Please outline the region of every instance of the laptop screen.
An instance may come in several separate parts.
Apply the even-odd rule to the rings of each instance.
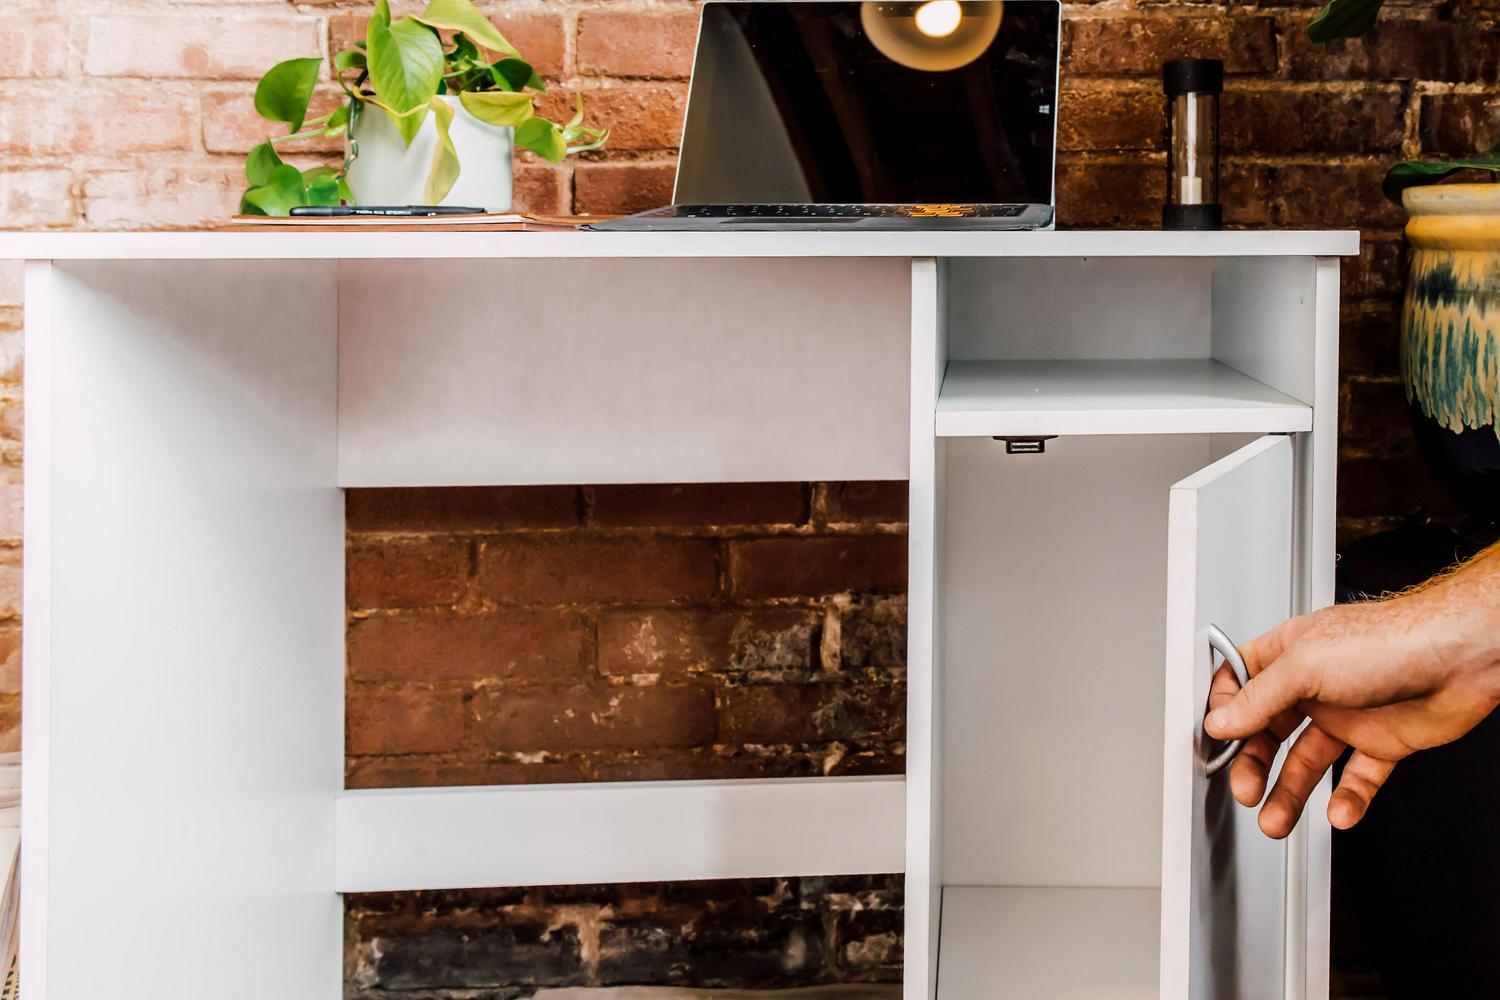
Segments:
[[[711,0],[703,9],[674,199],[677,204],[776,203],[1052,203],[1060,4],[1054,0],[934,0],[925,3],[809,0]]]

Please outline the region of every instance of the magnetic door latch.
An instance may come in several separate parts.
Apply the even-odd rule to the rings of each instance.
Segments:
[[[995,436],[994,440],[1005,442],[1007,455],[1026,454],[1045,454],[1045,442],[1056,439],[1057,435],[1047,435],[1045,436],[1024,437],[1006,436]]]

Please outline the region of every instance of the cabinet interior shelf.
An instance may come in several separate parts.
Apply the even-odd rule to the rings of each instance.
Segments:
[[[1155,1000],[1158,996],[1158,947],[1160,891],[1156,888],[1048,887],[984,887],[948,886],[943,889],[937,1000],[1062,1000],[1084,997],[1106,1000]]]
[[[936,430],[939,437],[1151,434],[1168,433],[1291,433],[1311,430],[1311,407],[1211,358],[1168,360],[953,361],[948,364],[937,403]]]

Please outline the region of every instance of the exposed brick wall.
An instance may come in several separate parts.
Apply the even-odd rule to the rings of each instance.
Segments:
[[[805,515],[676,507],[661,494],[601,505],[599,491],[540,491],[500,504],[492,491],[435,507],[429,495],[351,500],[350,755],[350,784],[537,780],[899,769],[899,665],[882,649],[901,605],[887,574],[900,513],[873,493],[869,512],[821,487],[804,489]],[[1153,227],[1164,190],[1159,61],[1176,55],[1217,55],[1228,63],[1226,199],[1231,225],[1361,227],[1366,249],[1344,271],[1341,532],[1350,538],[1417,507],[1448,509],[1412,449],[1396,376],[1396,327],[1404,262],[1400,215],[1377,191],[1385,165],[1398,155],[1467,153],[1500,139],[1495,0],[1391,1],[1384,24],[1366,40],[1316,49],[1301,34],[1315,3],[1229,4],[1188,0],[1109,0],[1068,4],[1059,175],[1060,218],[1065,226]],[[244,153],[265,135],[250,105],[255,77],[278,58],[333,51],[361,32],[368,0],[7,0],[0,12],[0,228],[199,228],[234,209]],[[612,147],[553,168],[525,155],[517,171],[517,204],[534,210],[629,211],[667,199],[695,22],[693,0],[507,0],[484,5],[556,85],[547,106],[554,111],[582,89],[599,119],[616,126]],[[712,887],[589,891],[354,900],[351,906],[351,983],[373,989],[417,982],[359,958],[377,937],[422,969],[421,941],[458,942],[443,967],[506,969],[495,982],[426,980],[449,996],[507,998],[525,992],[513,974],[527,952],[468,950],[465,926],[587,922],[581,941],[624,911],[687,914],[719,905]],[[0,751],[17,746],[19,704],[20,270],[0,261]],[[592,592],[564,593],[556,568],[581,557],[563,538],[609,550],[616,572],[588,576]],[[827,921],[842,890],[788,883],[803,919]],[[636,927],[664,955],[674,955],[690,917],[654,916]],[[862,566],[878,596],[836,599],[848,566]],[[603,982],[600,963],[580,954],[566,981]],[[554,727],[562,696],[601,710]],[[674,982],[670,956],[641,977]]]
[[[348,783],[354,787],[636,779],[898,773],[902,770],[905,650],[906,486],[898,483],[850,483],[356,490],[348,492]]]
[[[1451,511],[1415,453],[1398,399],[1395,332],[1404,264],[1400,211],[1382,199],[1377,182],[1397,155],[1467,153],[1500,139],[1500,60],[1492,43],[1497,0],[1391,1],[1383,24],[1366,39],[1322,48],[1307,43],[1303,31],[1316,6],[1311,0],[1237,4],[1192,0],[1103,0],[1066,4],[1064,82],[1060,121],[1059,213],[1064,226],[1153,227],[1164,188],[1159,62],[1190,53],[1224,58],[1229,75],[1224,105],[1227,215],[1232,225],[1360,227],[1366,239],[1361,259],[1346,264],[1343,351],[1344,455],[1340,495],[1341,530],[1346,538],[1378,528],[1418,507]],[[9,0],[0,14],[0,224],[7,228],[177,228],[210,225],[234,209],[244,154],[266,134],[250,103],[255,78],[278,58],[335,51],[362,33],[369,0]],[[517,170],[517,205],[538,211],[628,212],[668,198],[696,22],[693,0],[492,0],[482,5],[556,85],[543,106],[556,113],[582,90],[598,118],[616,127],[611,146],[554,168],[524,153]],[[0,261],[0,368],[14,368],[21,296],[18,268]]]
[[[906,486],[905,482],[355,490],[346,493],[348,633],[347,776],[353,787],[901,773],[905,693]],[[629,984],[774,987],[900,981],[901,899],[899,876],[352,896],[347,899],[346,991],[352,999],[424,996],[511,998],[549,987]]]
[[[346,996],[351,1000],[433,1000],[444,997],[507,1000],[561,987],[653,984],[659,986],[790,988],[837,983],[895,984],[901,980],[902,878],[883,875],[434,893],[373,894],[347,898]],[[896,1000],[900,987],[872,987],[863,997]]]

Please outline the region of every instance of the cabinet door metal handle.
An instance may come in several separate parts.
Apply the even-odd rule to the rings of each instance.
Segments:
[[[1210,624],[1207,630],[1208,640],[1211,648],[1219,653],[1230,667],[1242,688],[1249,683],[1248,670],[1236,646],[1217,625]],[[1236,739],[1227,743],[1205,763],[1206,774],[1211,777],[1228,765],[1240,752],[1243,746],[1243,740]]]

